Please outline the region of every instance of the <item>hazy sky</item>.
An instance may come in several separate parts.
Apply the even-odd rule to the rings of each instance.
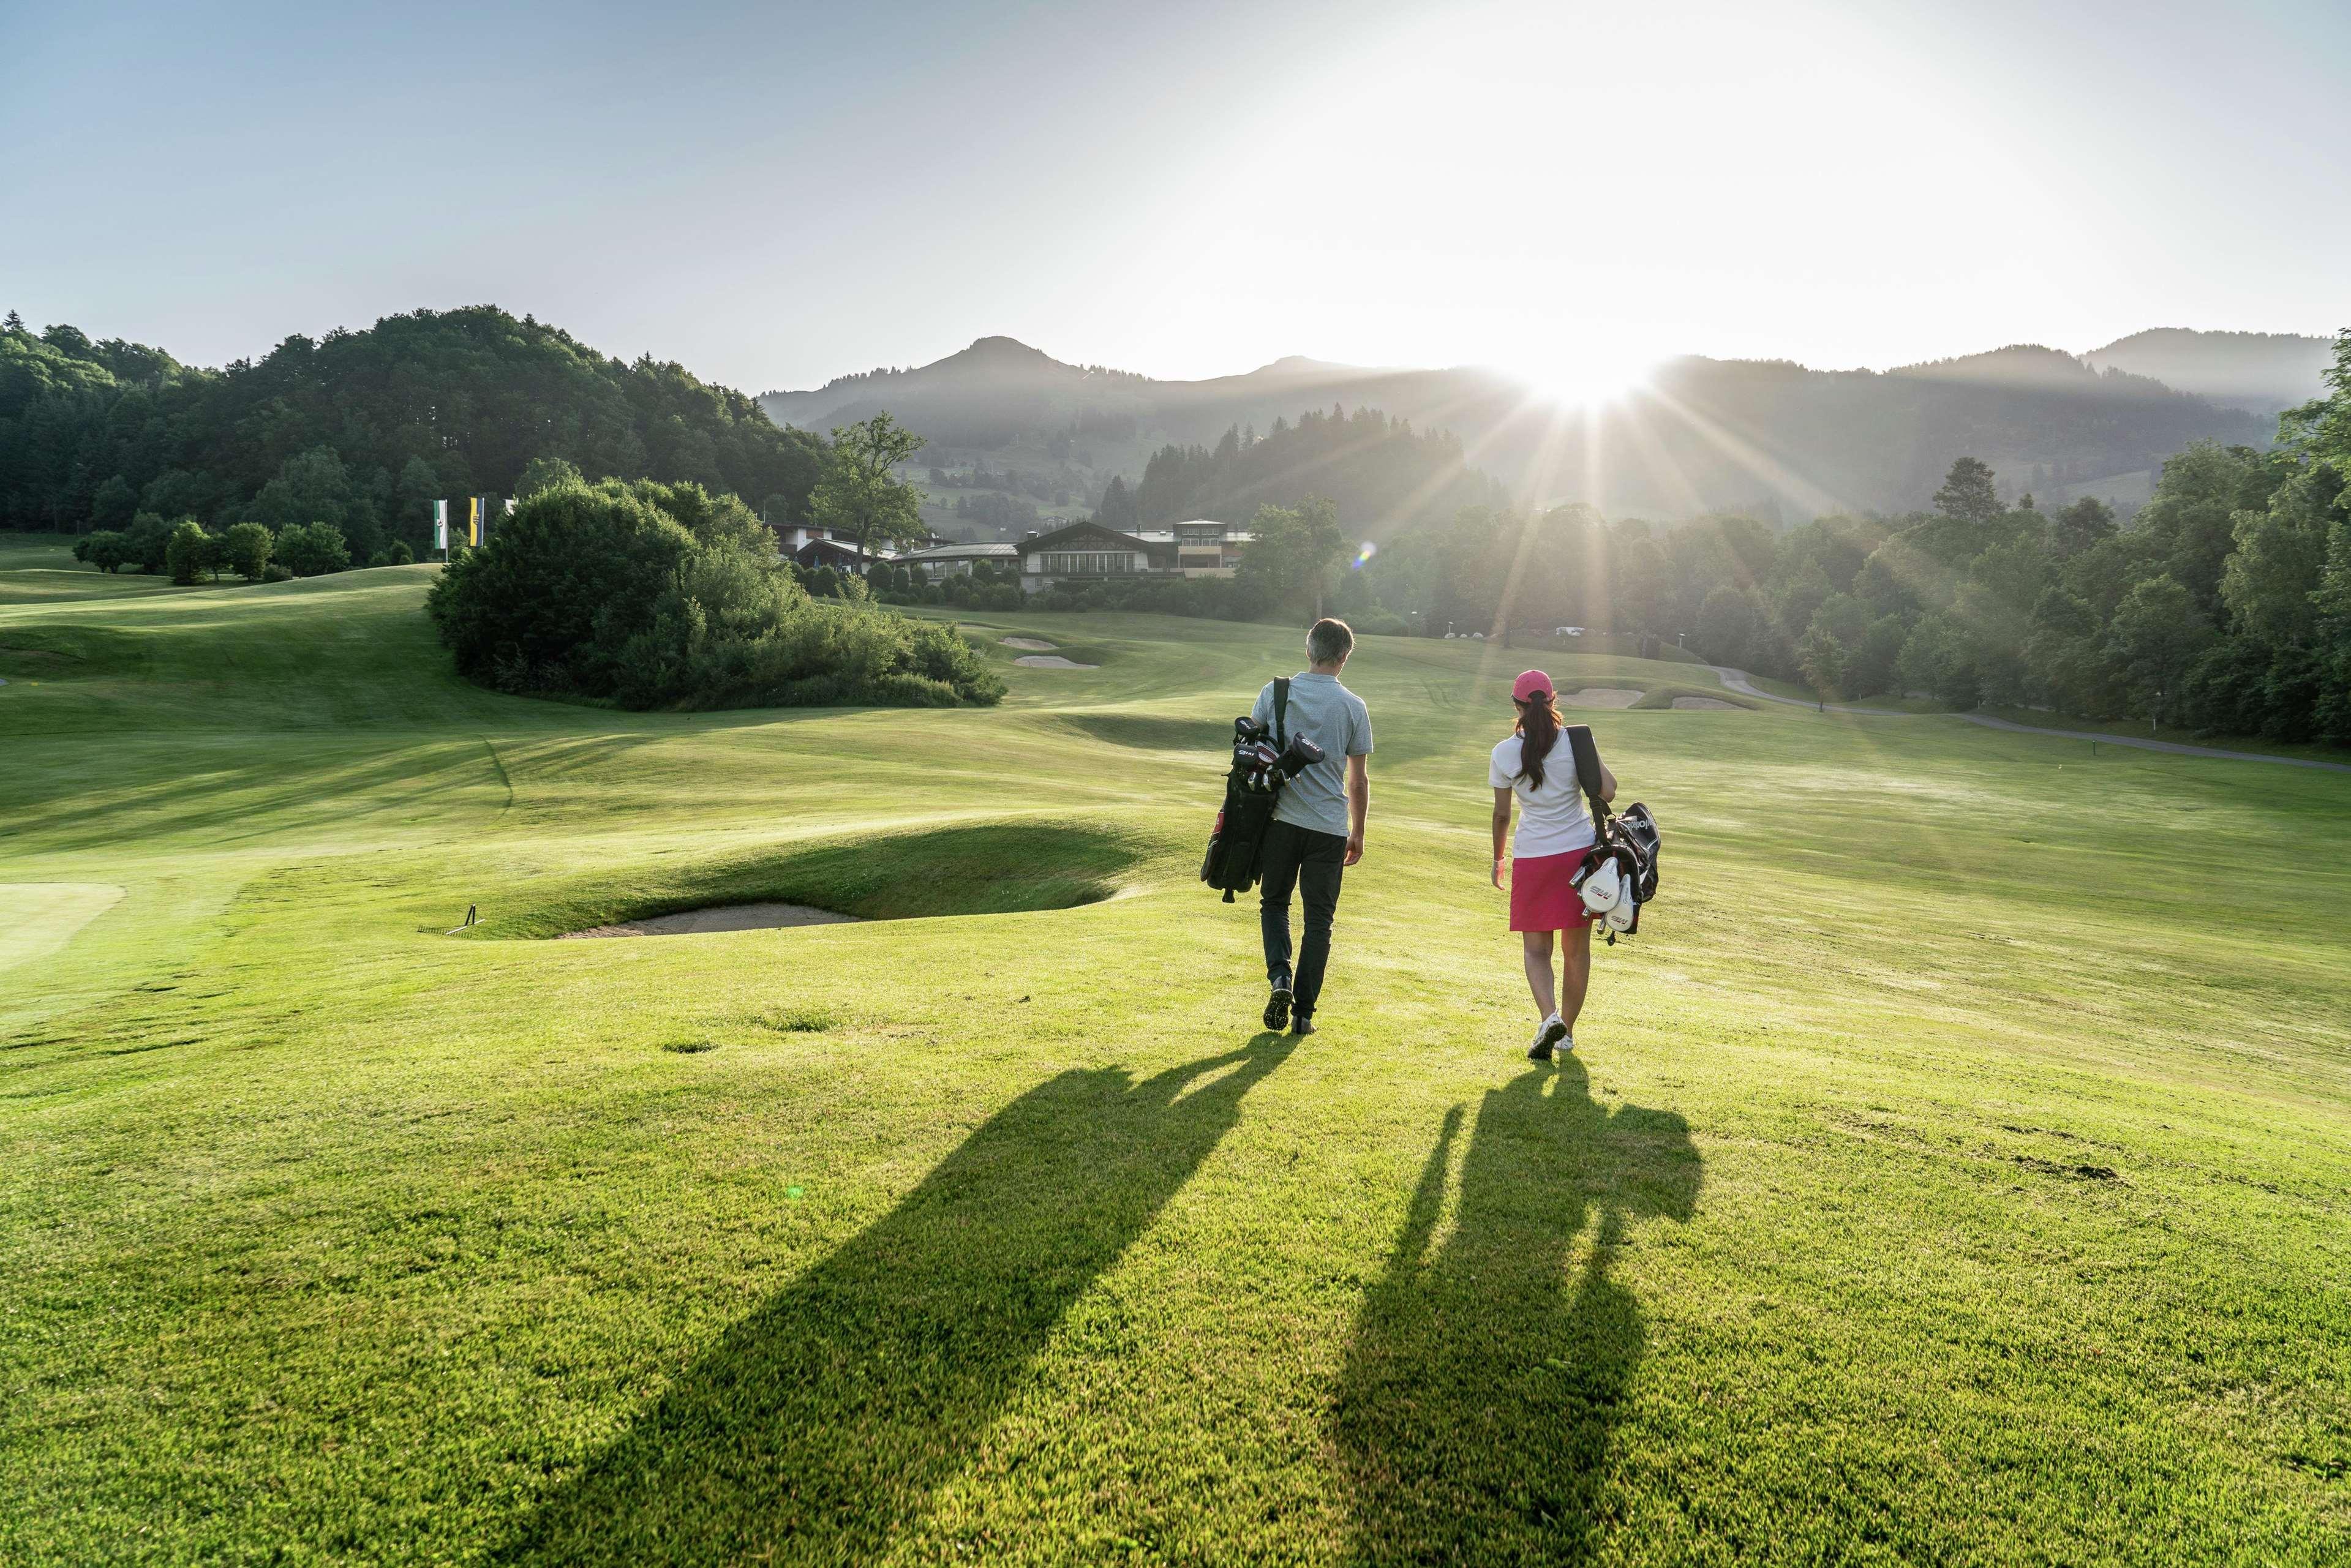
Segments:
[[[2351,5],[2334,0],[2259,3],[1548,4],[759,5],[74,5],[0,0],[0,306],[214,363],[397,310],[489,301],[559,324],[609,353],[652,352],[751,392],[939,357],[984,334],[1009,333],[1060,357],[1179,377],[1236,372],[1290,352],[1370,364],[1499,363],[1571,391],[1610,382],[1638,361],[1677,351],[1881,366],[2032,340],[2079,350],[2151,324],[2324,332],[2351,324]]]

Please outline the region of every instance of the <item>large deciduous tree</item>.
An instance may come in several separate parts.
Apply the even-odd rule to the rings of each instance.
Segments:
[[[810,496],[810,509],[815,522],[852,540],[869,562],[883,545],[916,542],[926,536],[920,516],[921,495],[914,486],[895,476],[894,468],[913,456],[925,444],[922,437],[898,425],[886,410],[866,420],[835,428],[822,473]]]
[[[1329,498],[1309,497],[1297,507],[1260,506],[1249,527],[1253,538],[1241,556],[1240,575],[1261,587],[1269,601],[1298,614],[1309,612],[1318,620],[1323,613],[1332,575],[1346,553],[1346,539]]]

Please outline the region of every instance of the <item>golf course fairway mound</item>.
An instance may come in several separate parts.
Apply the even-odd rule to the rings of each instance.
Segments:
[[[1549,1069],[1523,1059],[1534,1020],[1488,853],[1488,765],[1522,658],[1480,643],[1364,637],[1344,675],[1374,716],[1370,831],[1344,886],[1315,1036],[1269,1035],[1254,900],[1225,906],[1196,879],[1240,712],[1301,659],[1299,629],[1131,615],[990,614],[1000,708],[633,713],[505,696],[456,681],[424,618],[422,565],[268,585],[0,599],[0,645],[73,655],[0,693],[0,883],[123,892],[68,939],[0,972],[0,1563],[2340,1563],[2351,1560],[2351,779],[2318,771],[2129,750],[1923,716],[1896,725],[1773,703],[1750,712],[1591,711],[1601,754],[1665,833],[1664,882],[1635,937],[1600,950],[1573,1056]],[[589,927],[768,902],[860,918],[701,941],[542,941]],[[1565,690],[1690,691],[1691,665],[1545,653]],[[1012,665],[998,635],[1041,640],[1102,667],[1084,677]]]
[[[1149,841],[1090,825],[1027,818],[860,835],[810,843],[791,841],[704,858],[684,853],[552,877],[525,876],[507,883],[477,924],[447,934],[471,939],[710,932],[1071,909],[1112,898],[1150,852]],[[777,916],[728,924],[732,912],[753,907]]]
[[[783,929],[849,922],[857,918],[807,905],[771,902],[756,903],[699,909],[612,924],[563,934],[564,939],[607,938],[676,935],[704,935],[768,929]]]

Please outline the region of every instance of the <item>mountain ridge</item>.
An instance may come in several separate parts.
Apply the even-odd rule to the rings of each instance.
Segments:
[[[1290,356],[1235,375],[1185,382],[1062,361],[1016,340],[991,336],[930,365],[841,377],[815,391],[763,392],[759,403],[777,423],[817,429],[886,410],[929,439],[943,460],[1003,461],[1009,455],[1072,449],[1089,461],[1062,460],[1064,480],[1096,495],[1114,473],[1134,484],[1151,450],[1214,443],[1227,429],[1266,428],[1312,409],[1372,407],[1417,426],[1458,434],[1466,464],[1489,471],[1526,505],[1584,500],[1609,513],[1667,518],[1732,509],[1790,520],[1833,511],[1900,512],[1923,506],[1953,457],[1974,455],[1991,464],[2011,495],[2029,490],[2054,501],[2095,492],[2128,508],[2163,458],[2198,439],[2264,445],[2273,435],[2273,411],[2210,401],[2123,365],[2031,343],[1886,370],[1822,371],[1790,361],[1680,357],[1659,365],[1644,386],[1574,415],[1500,371],[1477,366],[1375,370]]]

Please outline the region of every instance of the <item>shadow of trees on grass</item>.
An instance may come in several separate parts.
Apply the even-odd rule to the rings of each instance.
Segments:
[[[1605,1458],[1646,1337],[1636,1300],[1611,1273],[1627,1218],[1654,1214],[1684,1220],[1692,1213],[1701,1166],[1682,1117],[1671,1113],[1595,1103],[1581,1063],[1570,1057],[1557,1071],[1536,1068],[1485,1096],[1470,1134],[1450,1227],[1432,1255],[1464,1111],[1451,1110],[1425,1166],[1385,1272],[1361,1308],[1332,1428],[1353,1497],[1353,1562],[1424,1563],[1584,1561],[1600,1543]],[[1593,1230],[1579,1260],[1570,1250],[1589,1221]]]
[[[509,1563],[658,1563],[784,1560],[852,1563],[879,1555],[940,1484],[963,1469],[1056,1325],[1092,1282],[1120,1258],[1235,1124],[1244,1095],[1289,1055],[1290,1042],[1269,1033],[1244,1047],[1134,1082],[1122,1069],[1071,1070],[1049,1080],[993,1115],[895,1208],[727,1333],[633,1427],[537,1512],[502,1558]]]

